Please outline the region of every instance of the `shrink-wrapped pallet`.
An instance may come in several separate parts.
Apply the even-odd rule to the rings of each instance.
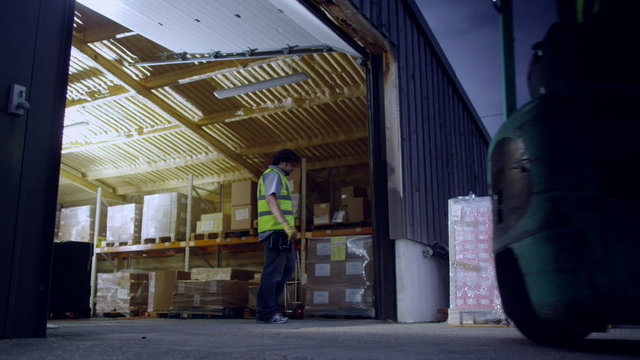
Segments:
[[[307,280],[307,285],[305,301],[305,313],[320,315],[339,315],[371,317],[375,317],[374,290],[374,275],[372,249],[372,237],[367,235],[325,238],[311,238],[308,243]]]
[[[186,234],[187,214],[187,195],[176,192],[148,195],[144,197],[141,237],[143,243],[169,242],[173,242],[185,239]],[[196,197],[192,198],[191,221],[191,232],[196,230],[196,221],[204,211],[205,207],[203,203]]]
[[[132,270],[124,270],[113,273],[99,273],[97,279],[96,308],[97,315],[102,316],[108,313],[118,313],[127,316],[136,316],[144,314],[147,310],[149,283],[149,276],[146,271]]]
[[[117,244],[125,243],[129,245],[138,244],[140,243],[142,216],[142,205],[134,204],[123,204],[109,207],[107,213],[107,242],[111,242]]]
[[[449,245],[450,267],[450,293],[449,324],[454,325],[503,321],[505,316],[502,307],[496,279],[495,266],[492,248],[493,231],[491,197],[483,197],[467,196],[449,199]]]
[[[90,242],[94,242],[95,218],[95,205],[80,206],[64,208],[60,209],[60,221],[58,231],[57,238],[61,240],[73,241]],[[98,237],[103,238],[106,236],[106,206],[102,206],[100,214],[100,224]]]

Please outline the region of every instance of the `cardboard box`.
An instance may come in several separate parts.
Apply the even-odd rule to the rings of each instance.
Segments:
[[[60,211],[60,221],[57,238],[61,240],[87,242],[94,242],[95,216],[95,205],[76,206],[75,207],[63,208]],[[106,237],[107,223],[107,206],[101,206],[100,217],[100,228],[98,236],[104,239]]]
[[[345,221],[350,223],[366,221],[370,219],[370,208],[368,199],[360,197],[361,198],[350,198],[342,199],[342,209],[344,209],[346,213],[346,217]]]
[[[240,269],[232,268],[192,268],[191,271],[191,279],[200,281],[217,280],[232,280],[253,281],[257,272],[258,271]]]
[[[230,229],[230,215],[219,212],[220,213],[213,213],[203,214],[199,220],[196,225],[196,233],[218,232],[222,232],[226,231]]]
[[[319,204],[314,204],[313,213],[313,220],[314,225],[330,224],[331,216],[331,208],[330,203],[321,203]]]
[[[187,218],[186,220],[187,208],[187,195],[176,192],[149,195],[144,196],[143,214],[141,234],[142,242],[146,239],[154,239],[162,237],[170,237],[172,241],[185,240]],[[192,202],[190,227],[192,232],[196,229],[196,221],[206,209],[204,203],[197,198],[193,198]]]
[[[372,237],[368,235],[355,236],[320,238],[310,238],[308,244],[307,263],[308,285],[313,286],[362,286],[375,284],[372,248]]]
[[[340,193],[340,197],[342,200],[361,197],[363,198],[367,198],[367,190],[364,188],[351,185],[353,186],[350,186],[342,187]]]
[[[245,281],[229,280],[214,280],[208,281],[186,280],[180,280],[175,282],[175,290],[173,298],[173,310],[200,310],[205,311],[208,309],[233,308],[245,307],[248,303],[248,287],[250,283]]]
[[[291,189],[292,194],[300,194],[301,178],[301,169],[299,168],[295,168],[287,178],[289,182]]]
[[[106,240],[110,242],[125,242],[131,245],[136,244],[140,244],[142,216],[142,205],[134,204],[125,204],[123,205],[112,206],[107,209],[107,227]]]
[[[122,270],[115,273],[99,273],[97,279],[96,308],[96,313],[102,315],[105,313],[115,312],[130,316],[140,315],[147,311],[148,300],[149,278],[148,272],[136,270]]]
[[[331,256],[331,245],[330,238],[308,238],[308,249],[307,254],[308,260],[310,264],[312,263],[329,261]]]
[[[257,199],[256,188],[257,190],[257,183],[250,180],[245,181],[232,183],[231,202],[231,206],[244,205],[251,205],[255,206]]]
[[[173,294],[175,286],[175,281],[180,280],[190,280],[190,273],[188,272],[176,270],[163,270],[150,273],[149,276],[149,296],[148,311],[169,311],[173,304]]]
[[[372,286],[335,286],[331,285],[325,286],[315,286],[309,285],[306,290],[305,311],[311,314],[352,315],[374,317],[375,313],[374,295]]]
[[[252,228],[253,222],[256,218],[256,205],[238,205],[232,206],[231,221],[230,230],[247,230]]]
[[[259,286],[248,286],[247,291],[248,289],[248,302],[247,307],[251,309],[257,309],[257,296],[259,288]]]

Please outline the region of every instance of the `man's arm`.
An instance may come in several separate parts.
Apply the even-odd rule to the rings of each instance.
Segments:
[[[271,194],[264,197],[269,207],[271,212],[276,218],[280,223],[284,225],[284,230],[286,233],[289,241],[293,240],[298,238],[298,234],[297,229],[293,225],[295,224],[289,224],[286,220],[280,207],[277,201],[275,194]]]
[[[276,198],[275,194],[270,194],[265,197],[265,199],[268,205],[271,212],[276,218],[279,222],[286,226],[287,222],[279,205]]]

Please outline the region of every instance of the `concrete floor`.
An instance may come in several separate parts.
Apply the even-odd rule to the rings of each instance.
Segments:
[[[262,325],[246,319],[112,319],[50,321],[57,328],[48,330],[47,339],[0,339],[0,359],[127,359],[146,360],[177,359],[181,360],[198,359],[422,359],[558,359],[627,359],[640,357],[640,329],[613,329],[606,333],[592,334],[581,346],[570,349],[543,348],[528,342],[515,328],[493,327],[453,327],[443,323],[398,324],[371,320],[322,320],[318,319],[292,320],[282,325]]]

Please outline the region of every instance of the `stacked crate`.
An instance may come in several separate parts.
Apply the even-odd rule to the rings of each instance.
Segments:
[[[112,206],[108,208],[107,221],[107,230],[106,245],[129,245],[140,244],[142,216],[142,205],[132,204],[126,204],[122,205]]]
[[[308,274],[306,295],[305,312],[311,315],[337,315],[365,317],[375,317],[372,236],[366,235],[352,236],[309,239],[307,269]]]
[[[333,222],[356,223],[368,221],[370,218],[370,206],[366,189],[354,185],[341,188],[340,197],[340,207],[338,215],[334,217]]]
[[[147,305],[148,312],[168,312],[173,305],[173,294],[175,286],[175,282],[178,280],[190,280],[190,273],[188,272],[176,270],[162,270],[149,273],[149,288],[148,307]]]
[[[147,310],[149,285],[149,273],[135,270],[129,271],[124,270],[113,273],[99,273],[97,281],[96,308],[96,312],[99,317],[109,313],[118,313],[127,316],[136,316],[144,314]]]
[[[86,205],[82,206],[63,208],[60,211],[60,220],[57,238],[61,240],[87,242],[93,242],[94,238],[95,222],[95,205]],[[106,206],[102,206],[100,214],[100,227],[98,237],[104,239],[106,236]]]
[[[493,232],[491,197],[482,197],[469,196],[449,199],[449,243],[450,265],[450,305],[448,321],[451,325],[482,323],[503,320],[504,316],[497,284],[492,246]]]
[[[230,216],[221,212],[216,213],[212,213],[202,214],[199,221],[197,221],[196,226],[196,233],[221,233],[226,231],[230,229]]]
[[[171,309],[172,312],[179,312],[200,313],[205,314],[231,308],[237,309],[246,307],[248,302],[248,290],[249,282],[245,281],[231,280],[208,280],[204,281],[194,280],[179,280],[175,282],[175,288],[173,296],[173,305]]]
[[[257,184],[252,181],[243,181],[241,182],[236,182],[232,184],[231,215],[231,219],[230,230],[248,230],[254,228],[253,220],[256,220],[257,210],[257,204],[256,206],[257,197],[256,192]]]
[[[143,243],[175,242],[185,239],[187,219],[187,195],[176,192],[171,192],[144,196],[143,214],[141,236]],[[198,199],[194,198],[192,202],[191,215],[191,229],[195,229],[196,221],[204,211],[204,204]]]

